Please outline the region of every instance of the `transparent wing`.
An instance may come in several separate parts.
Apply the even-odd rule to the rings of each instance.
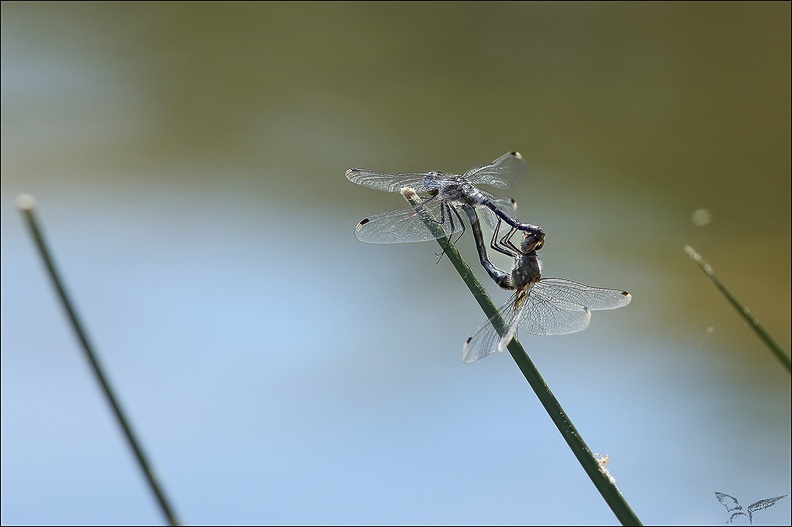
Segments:
[[[492,317],[472,334],[463,345],[462,356],[462,361],[466,363],[471,363],[483,358],[499,350],[499,344],[502,339],[501,334],[508,335],[514,335],[518,319],[515,315],[515,301],[518,295],[514,294],[499,308],[498,314]],[[495,328],[498,323],[498,315],[505,324],[502,333]],[[508,344],[508,340],[503,346],[503,349]]]
[[[527,168],[523,157],[517,152],[509,152],[490,163],[469,169],[463,177],[473,184],[484,184],[498,188],[507,188],[526,173]]]
[[[355,229],[355,235],[358,240],[369,243],[407,243],[429,241],[437,238],[426,225],[416,209],[412,207],[402,209],[371,216],[360,221]],[[465,228],[467,217],[456,208],[436,198],[430,198],[421,203],[421,208],[433,216],[444,234],[448,236],[461,231]]]
[[[509,216],[511,216],[516,212],[517,206],[516,201],[511,198],[501,198],[493,196],[479,189],[479,192],[492,202],[503,212]],[[494,212],[484,205],[477,205],[476,210],[480,215],[485,223],[491,228],[494,229],[499,220],[497,216]]]
[[[534,292],[551,298],[562,307],[568,304],[575,304],[586,307],[591,310],[603,310],[620,308],[629,304],[632,298],[630,294],[621,290],[594,287],[561,278],[543,278],[534,288]]]
[[[516,293],[497,311],[507,325],[500,333],[496,328],[497,316],[492,317],[469,338],[463,346],[463,362],[474,362],[496,351],[503,351],[519,329],[533,335],[554,335],[574,333],[587,328],[591,319],[591,310],[615,309],[629,304],[632,296],[624,291],[613,289],[598,288],[559,278],[548,278],[537,281],[523,296],[521,291]]]
[[[390,192],[398,192],[405,187],[409,187],[420,193],[436,190],[442,186],[446,180],[447,176],[440,172],[422,172],[418,173],[398,172],[390,172],[368,169],[352,168],[346,171],[346,176],[349,181],[370,188]]]
[[[530,308],[532,304],[525,300],[529,299],[529,296],[531,289],[527,289],[527,293],[519,292],[519,291],[515,294],[515,298],[521,300],[514,300],[515,310],[513,317],[513,323],[509,324],[506,332],[501,337],[497,345],[497,350],[503,352],[511,341],[516,336],[518,328],[526,315],[526,310]]]
[[[516,213],[517,207],[517,202],[512,198],[501,198],[486,194],[482,190],[482,193],[488,196],[489,198],[499,209],[508,214]]]
[[[591,310],[613,309],[625,306],[631,301],[631,295],[621,290],[598,288],[559,278],[546,278],[536,283],[527,296],[519,320],[519,327],[529,333],[535,335],[558,335],[578,332],[588,327],[591,319]]]
[[[496,225],[499,220],[495,213],[485,206],[477,206],[475,209],[476,211],[482,219],[490,228],[494,230]]]
[[[520,328],[532,335],[558,335],[578,332],[588,327],[591,317],[591,312],[584,306],[572,304],[566,304],[556,299],[543,296],[542,291],[534,291],[526,299],[522,310],[523,312],[518,322]]]

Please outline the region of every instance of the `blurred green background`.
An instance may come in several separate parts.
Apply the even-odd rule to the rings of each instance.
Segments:
[[[508,192],[519,202],[518,217],[545,228],[544,274],[632,292],[634,302],[622,311],[595,313],[590,328],[576,335],[520,339],[593,451],[610,455],[609,470],[639,518],[647,524],[719,524],[729,518],[713,491],[729,493],[744,505],[790,492],[790,377],[681,250],[693,245],[788,351],[790,347],[790,3],[770,3],[38,3],[4,2],[2,11],[2,524],[156,523],[162,520],[65,321],[13,201],[23,191],[36,196],[50,243],[111,378],[180,516],[186,523],[353,524],[592,524],[617,523],[508,356],[497,354],[470,366],[460,362],[461,345],[485,318],[446,259],[436,264],[437,244],[365,245],[354,239],[353,228],[361,217],[406,206],[403,198],[350,184],[343,176],[348,167],[459,173],[516,149],[529,161],[529,176]],[[789,498],[753,516],[758,523],[790,524]],[[468,235],[457,244],[473,265],[477,258]],[[692,221],[700,208],[712,214],[704,226]],[[488,283],[496,304],[508,296]]]

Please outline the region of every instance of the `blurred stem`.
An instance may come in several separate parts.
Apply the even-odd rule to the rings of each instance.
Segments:
[[[685,245],[684,250],[707,276],[711,282],[724,296],[727,300],[747,323],[757,335],[767,346],[774,355],[782,364],[790,373],[790,357],[777,342],[764,328],[745,305],[740,302],[726,287],[724,283],[716,276],[711,266],[705,262],[699,253],[689,245]]]
[[[32,196],[24,194],[17,197],[17,204],[23,215],[29,227],[40,255],[46,266],[47,270],[75,333],[79,340],[87,358],[117,419],[145,477],[159,504],[168,524],[173,525],[179,524],[171,506],[165,496],[157,481],[152,468],[145,455],[135,435],[114,394],[108,379],[105,375],[82,324],[77,315],[69,296],[66,291],[50,252],[46,244],[35,213],[36,201]]]
[[[571,450],[602,496],[622,525],[641,525],[640,521],[590,450],[524,350],[515,336],[507,347],[511,356],[530,385]],[[484,312],[488,320],[498,314],[497,307],[492,302],[483,286],[439,225],[425,210],[419,207],[421,200],[411,189],[403,189],[402,194],[417,211],[437,240],[440,246],[465,283]],[[501,318],[500,326],[504,329],[505,325]]]

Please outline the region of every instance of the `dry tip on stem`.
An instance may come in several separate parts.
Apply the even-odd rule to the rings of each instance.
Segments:
[[[685,245],[683,249],[702,269],[706,274],[710,276],[714,275],[714,271],[708,263],[704,261],[700,254],[695,249],[688,245]]]
[[[700,254],[695,249],[688,245],[685,245],[683,249],[688,255],[693,260],[703,268],[707,274],[712,274],[712,270],[710,266],[705,262]]]
[[[22,211],[29,211],[36,207],[37,203],[35,198],[32,195],[24,193],[26,194],[20,194],[16,199],[16,204],[18,208]]]
[[[410,200],[414,200],[418,198],[417,194],[415,190],[409,187],[403,187],[400,191],[400,192],[405,199]]]

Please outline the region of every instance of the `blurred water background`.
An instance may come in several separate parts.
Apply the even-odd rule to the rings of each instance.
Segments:
[[[744,504],[790,492],[790,377],[682,250],[685,243],[695,247],[788,351],[790,347],[790,3],[33,3],[5,2],[2,9],[2,524],[155,524],[163,521],[80,351],[13,201],[23,191],[36,196],[48,238],[92,339],[178,513],[185,523],[345,524],[617,524],[507,353],[468,366],[460,362],[461,345],[485,318],[446,258],[437,263],[438,244],[370,245],[357,242],[352,231],[361,217],[406,206],[401,196],[360,188],[343,178],[347,167],[460,172],[516,149],[529,161],[528,177],[507,193],[519,202],[518,216],[547,230],[543,274],[632,292],[634,302],[622,310],[595,313],[590,327],[577,335],[520,339],[592,450],[610,456],[609,470],[637,515],[647,524],[723,524],[729,518],[713,491],[729,493]],[[790,525],[790,502],[754,514],[757,523]],[[457,244],[484,280],[468,235]],[[487,283],[497,305],[509,296]]]

